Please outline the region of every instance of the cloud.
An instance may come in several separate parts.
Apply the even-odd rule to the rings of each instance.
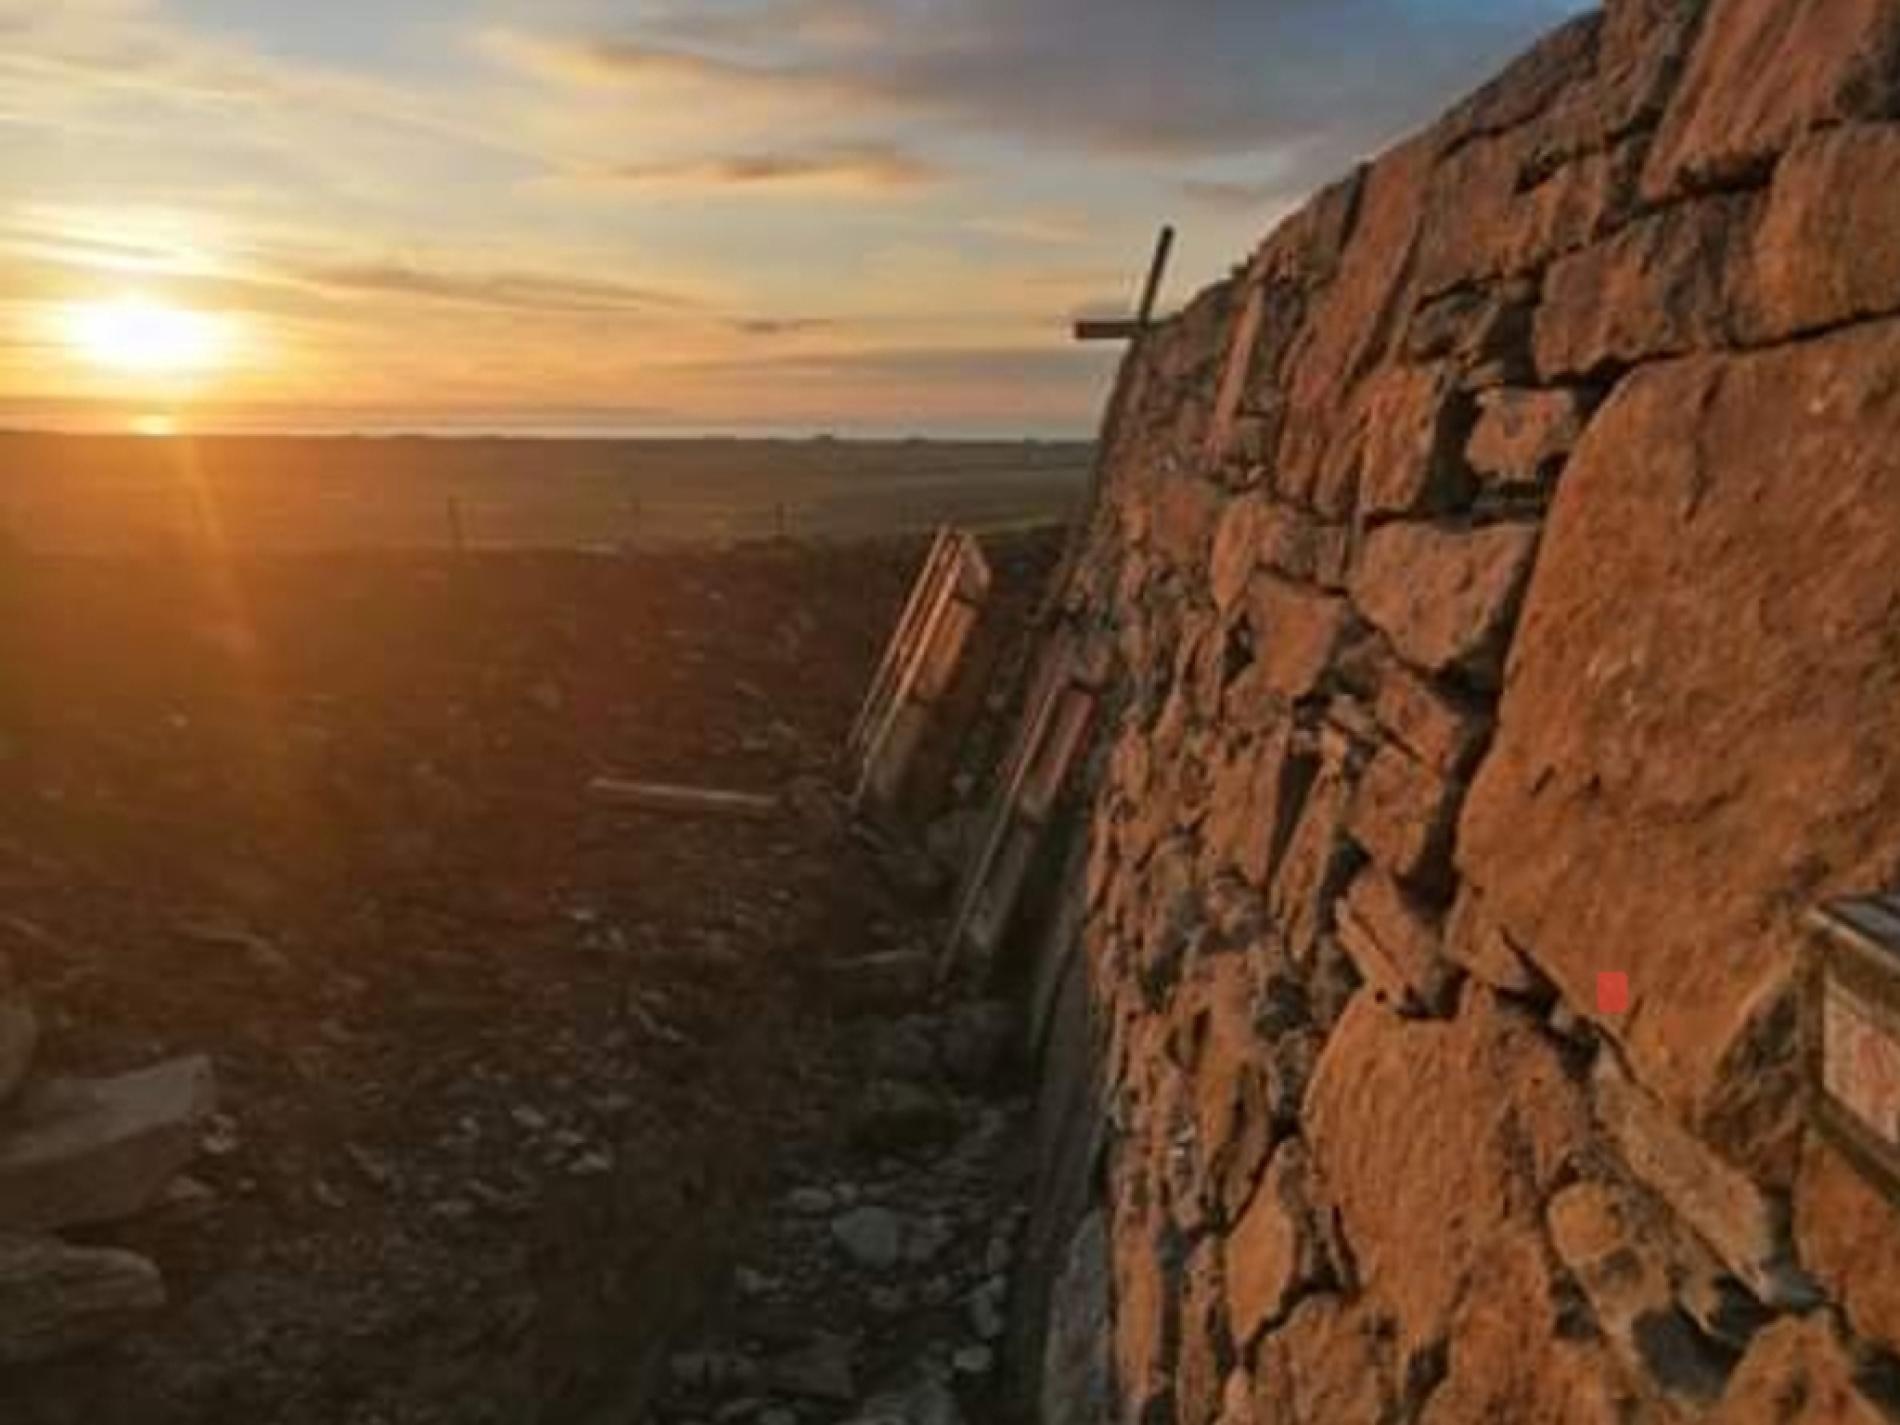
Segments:
[[[538,74],[594,85],[693,87],[745,101],[852,107],[866,119],[916,113],[1042,145],[1149,158],[1232,154],[1290,142],[1318,147],[1317,162],[1335,166],[1345,150],[1383,137],[1477,77],[1552,21],[1580,7],[1568,0],[1508,0],[1495,4],[1385,0],[1052,0],[758,0],[751,5],[678,7],[615,29],[514,39],[497,52],[528,58]]]
[[[409,297],[501,310],[579,314],[598,312],[682,311],[696,308],[700,304],[682,294],[615,282],[533,272],[476,273],[428,270],[404,263],[373,263],[311,267],[289,274],[301,281],[333,293]]]
[[[1260,213],[1275,207],[1289,205],[1298,201],[1304,191],[1280,179],[1260,181],[1202,179],[1186,179],[1177,185],[1183,196],[1196,205],[1217,211],[1241,214]]]
[[[803,334],[835,328],[839,324],[832,318],[771,318],[759,317],[734,320],[731,324],[733,329],[745,335],[772,337]]]
[[[627,163],[610,166],[597,176],[623,184],[714,189],[822,189],[847,192],[886,192],[932,185],[944,179],[945,171],[929,161],[894,146],[879,144],[831,145],[808,151],[759,151],[714,157],[649,163]]]

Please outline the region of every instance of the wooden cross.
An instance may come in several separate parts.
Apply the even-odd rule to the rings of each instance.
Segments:
[[[1133,319],[1079,319],[1074,326],[1074,338],[1079,341],[1130,340],[1139,336],[1151,325],[1153,312],[1175,237],[1173,226],[1164,226],[1160,231],[1136,315]]]

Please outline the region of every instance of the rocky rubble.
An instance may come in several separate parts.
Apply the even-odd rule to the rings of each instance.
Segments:
[[[0,951],[0,1365],[27,1365],[107,1340],[165,1302],[158,1266],[133,1252],[72,1246],[50,1234],[57,1229],[120,1221],[156,1204],[200,1151],[200,1138],[216,1105],[212,1067],[202,1058],[174,1060],[110,1079],[32,1078],[39,1023],[26,990],[16,980],[9,958]]]
[[[1063,636],[1116,654],[1111,718],[1093,769],[1086,856],[1070,881],[1097,1053],[1047,1065],[1046,1100],[1096,1104],[1107,1167],[1081,1211],[1037,1220],[1031,1234],[1104,1235],[1099,1268],[1071,1273],[1049,1332],[1045,1401],[1098,1396],[1103,1375],[1071,1323],[1107,1320],[1120,1418],[1190,1425],[1376,1421],[1872,1420],[1892,1414],[1900,1215],[1802,1125],[1793,1008],[1803,909],[1826,895],[1889,884],[1900,867],[1900,760],[1892,737],[1900,611],[1900,288],[1889,250],[1900,111],[1900,4],[1890,0],[1617,0],[1562,27],[1443,119],[1328,190],[1137,349],[1090,539],[1061,595]],[[1598,975],[1627,974],[1629,1010],[1599,1007]],[[1053,935],[1038,953],[1056,964],[1075,947]]]
[[[1017,1237],[1027,1211],[1021,1174],[1024,1103],[1006,1095],[1005,1067],[1013,1024],[1001,1005],[975,1001],[858,1020],[840,1082],[860,1084],[851,1132],[827,1151],[801,1153],[762,1219],[740,1239],[730,1287],[702,1334],[669,1357],[670,1385],[654,1408],[654,1420],[693,1424],[794,1425],[800,1421],[848,1422],[852,1425],[952,1425],[994,1417]],[[862,1131],[893,1114],[916,1120],[912,1100],[924,1100],[933,1110],[895,1137]]]

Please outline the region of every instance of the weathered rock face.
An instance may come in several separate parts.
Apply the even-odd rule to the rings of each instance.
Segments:
[[[1112,642],[1121,660],[1093,793],[1082,944],[1100,1033],[1114,1418],[1177,1422],[1871,1420],[1892,1409],[1879,1365],[1900,1343],[1900,1213],[1803,1126],[1796,1095],[1794,977],[1806,906],[1900,874],[1900,0],[1615,0],[1558,31],[1444,119],[1323,194],[1133,355],[1093,534],[1064,601],[1076,633]],[[1627,975],[1629,1009],[1599,1010],[1599,975]]]

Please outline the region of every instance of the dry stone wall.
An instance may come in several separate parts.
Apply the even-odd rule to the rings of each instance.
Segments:
[[[1057,1224],[1043,1412],[1049,1420],[1324,1425],[1364,1422],[1869,1422],[1899,1418],[1900,1215],[1801,1123],[1792,991],[1801,912],[1819,898],[1893,883],[1900,853],[1900,0],[1617,0],[1559,30],[1434,126],[1327,190],[1142,346],[1064,613],[1073,634],[1113,645],[1118,678],[1073,880],[1091,1047],[1049,1092],[1100,1104],[1086,1205]],[[1598,1013],[1598,972],[1628,973],[1628,1012]],[[1107,1360],[1086,1347],[1100,1318]]]

